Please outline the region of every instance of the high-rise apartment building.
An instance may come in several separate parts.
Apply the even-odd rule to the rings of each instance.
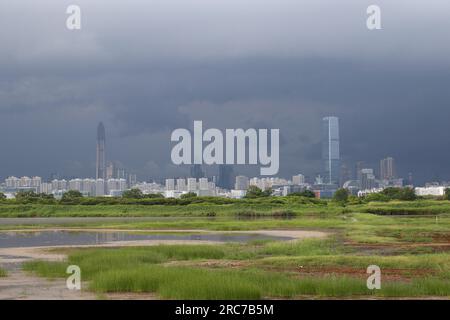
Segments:
[[[177,188],[176,186],[177,191],[186,191],[187,189],[186,183],[186,179],[184,178],[178,178],[177,181]]]
[[[106,167],[106,179],[112,179],[116,178],[116,167],[114,163],[109,161]]]
[[[237,176],[235,180],[235,190],[247,190],[249,186],[249,178],[245,176]]]
[[[297,174],[299,175],[294,175],[292,178],[292,184],[295,185],[301,185],[305,184],[305,176],[301,174]]]
[[[95,183],[95,195],[98,196],[104,196],[106,193],[106,184],[104,179],[97,179]]]
[[[375,176],[373,170],[374,169],[365,168],[361,170],[361,189],[364,190],[368,190],[372,189],[376,187],[376,183]]]
[[[198,184],[198,189],[204,191],[209,189],[209,183],[207,178],[200,178]]]
[[[187,181],[187,191],[190,192],[195,192],[197,189],[197,179],[195,178],[188,178]]]
[[[395,179],[396,176],[395,171],[395,165],[394,160],[391,156],[381,160],[380,163],[380,179],[385,180],[390,180]]]
[[[175,190],[175,179],[166,179],[165,182],[166,191],[170,191]]]

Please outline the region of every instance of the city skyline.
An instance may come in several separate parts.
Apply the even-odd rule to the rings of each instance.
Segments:
[[[391,181],[397,178],[396,174],[397,170],[393,157],[389,156],[380,160],[378,169],[374,169],[371,165],[366,165],[366,161],[357,161],[355,164],[355,171],[353,176],[346,164],[340,162],[339,125],[339,118],[334,116],[327,116],[322,118],[321,128],[322,132],[321,141],[322,150],[321,161],[322,170],[308,179],[311,184],[314,180],[320,178],[322,183],[332,185],[339,187],[343,186],[345,182],[356,181],[361,185],[368,186],[367,182],[361,182],[367,180],[367,173],[373,179],[377,178],[381,180]],[[104,124],[101,120],[97,125],[96,146],[96,158],[95,179],[104,181],[118,179],[125,179],[130,186],[138,181],[136,174],[130,174],[123,168],[117,166],[118,161],[107,160],[106,155],[106,132]],[[202,179],[200,178],[216,179],[217,186],[227,189],[231,189],[235,182],[232,180],[236,175],[241,176],[238,169],[236,174],[233,168],[238,168],[246,165],[204,165],[195,164],[189,166],[189,174],[173,176],[180,178],[189,178]],[[408,175],[400,179],[401,180],[412,185],[412,173],[408,173]],[[92,179],[87,176],[73,176],[66,180]],[[172,179],[168,176],[164,176],[159,179],[148,179],[152,181]],[[56,174],[51,173],[49,179],[43,179],[49,182],[53,180],[51,177]],[[303,180],[309,176],[300,174]],[[205,169],[208,167],[217,169],[218,170]],[[14,178],[14,175],[8,175],[8,178]],[[276,179],[284,176],[275,175]],[[426,182],[435,182],[433,179]],[[216,174],[211,174],[211,171],[216,172]],[[21,178],[27,178],[26,175]],[[442,179],[441,182],[447,182]],[[257,173],[254,177],[258,177]],[[36,177],[36,175],[30,175]]]
[[[450,4],[440,1],[439,8],[415,1],[408,2],[408,11],[398,2],[380,0],[385,13],[382,30],[368,31],[365,23],[367,5],[355,0],[345,2],[270,0],[263,6],[256,0],[247,0],[245,6],[237,1],[202,3],[199,11],[184,1],[147,3],[131,0],[125,8],[104,0],[92,1],[80,0],[89,22],[79,31],[67,31],[64,24],[65,12],[56,1],[42,0],[36,9],[26,0],[0,4],[0,20],[9,27],[0,30],[4,45],[0,49],[0,134],[1,152],[0,179],[12,175],[39,175],[47,178],[52,173],[68,176],[92,176],[96,169],[94,129],[101,120],[108,129],[107,159],[117,159],[143,179],[188,175],[190,168],[170,164],[170,132],[177,128],[188,128],[194,120],[202,120],[208,128],[280,128],[280,176],[290,176],[300,171],[311,178],[322,172],[320,119],[332,114],[340,119],[341,162],[352,168],[359,160],[378,171],[380,160],[392,155],[398,165],[396,175],[406,178],[411,171],[417,184],[432,180],[450,180],[450,137],[446,120],[450,115],[448,84],[450,80],[450,43],[445,41],[450,24],[447,14]],[[240,167],[238,174],[253,176],[258,168]],[[17,12],[23,12],[27,18],[20,21],[14,18]],[[171,11],[169,22],[161,17]]]

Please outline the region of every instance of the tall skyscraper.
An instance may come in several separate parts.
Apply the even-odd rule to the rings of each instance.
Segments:
[[[381,160],[380,163],[380,178],[383,180],[391,180],[395,178],[395,165],[394,160],[391,156]]]
[[[105,180],[106,178],[106,157],[105,153],[106,141],[105,128],[102,122],[100,122],[97,129],[97,137],[96,160],[96,179],[101,179]]]
[[[322,119],[322,149],[323,175],[325,184],[339,184],[340,162],[339,139],[339,121],[337,117],[326,117]]]

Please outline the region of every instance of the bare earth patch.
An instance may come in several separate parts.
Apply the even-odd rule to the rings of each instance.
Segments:
[[[97,298],[94,294],[83,291],[67,290],[65,279],[50,280],[29,275],[22,271],[14,271],[9,273],[8,272],[8,277],[0,279],[0,300],[70,300],[89,300]]]

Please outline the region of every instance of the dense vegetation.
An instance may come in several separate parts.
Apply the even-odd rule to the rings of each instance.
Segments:
[[[121,197],[83,197],[81,193],[77,191],[68,191],[58,200],[52,195],[30,191],[22,191],[17,193],[15,199],[6,199],[5,195],[0,192],[0,207],[4,206],[23,205],[33,204],[66,206],[68,205],[81,206],[114,205],[134,205],[157,206],[184,206],[196,204],[211,205],[240,205],[245,206],[257,204],[262,204],[271,206],[281,204],[281,205],[294,204],[315,204],[320,207],[329,205],[330,201],[326,200],[316,199],[314,193],[309,190],[291,194],[286,197],[277,197],[271,196],[272,190],[269,189],[264,191],[255,186],[251,186],[248,191],[244,199],[234,199],[218,197],[199,197],[194,193],[189,193],[182,195],[181,199],[169,198],[165,198],[160,194],[144,194],[138,189],[133,189],[125,191]],[[386,188],[382,192],[370,194],[362,198],[359,198],[349,194],[347,190],[341,189],[337,190],[332,200],[341,206],[346,206],[376,203],[390,203],[394,201],[398,201],[413,202],[419,200],[425,200],[425,198],[418,198],[415,194],[413,189],[409,188]],[[444,197],[435,197],[436,202],[450,199],[450,189],[447,189]],[[382,212],[373,212],[378,213],[382,214]]]

